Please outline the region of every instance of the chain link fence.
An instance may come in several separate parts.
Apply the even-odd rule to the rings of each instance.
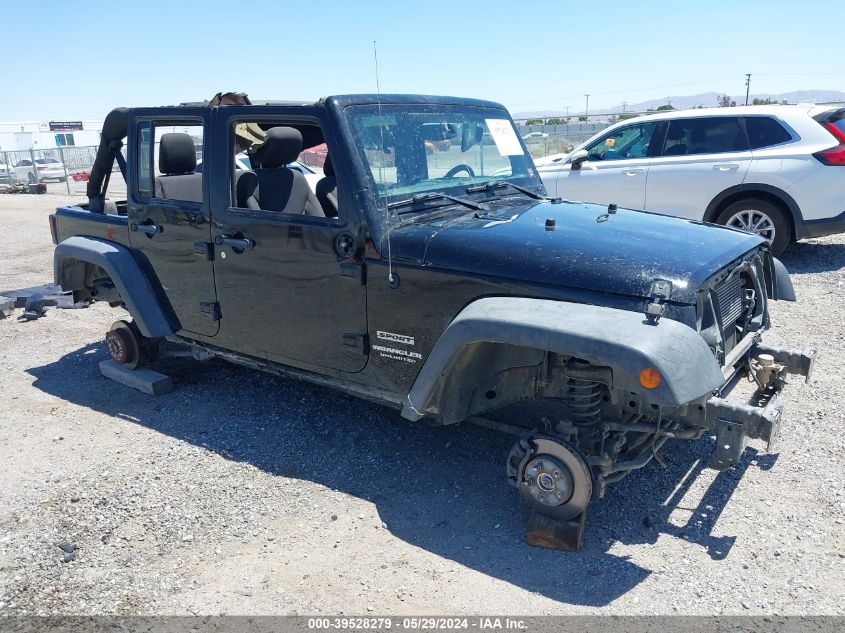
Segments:
[[[18,182],[35,183],[49,180],[60,181],[83,178],[83,172],[87,173],[91,170],[98,148],[94,146],[83,146],[79,147],[68,147],[6,151],[0,151],[0,183],[13,184]],[[118,169],[116,163],[114,169]]]
[[[610,125],[609,121],[605,120],[597,121],[581,121],[559,122],[563,119],[520,119],[515,121],[518,131],[525,142],[532,157],[536,159],[555,154],[570,152],[575,147]]]

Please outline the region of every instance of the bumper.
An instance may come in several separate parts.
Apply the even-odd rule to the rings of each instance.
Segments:
[[[821,237],[834,234],[845,233],[845,211],[844,211],[833,218],[829,218],[818,220],[803,221],[799,226],[796,226],[796,239]]]
[[[710,398],[706,404],[706,416],[716,430],[716,445],[711,456],[709,467],[718,470],[725,470],[738,462],[748,439],[761,439],[767,441],[767,451],[772,452],[778,437],[782,418],[783,406],[780,399],[780,393],[785,381],[775,380],[764,389],[757,389],[747,404],[732,403],[719,397]],[[776,363],[783,365],[787,374],[803,376],[805,380],[809,380],[815,360],[815,349],[797,350],[773,347],[759,344],[752,347],[751,352],[752,358],[764,353],[773,356]]]

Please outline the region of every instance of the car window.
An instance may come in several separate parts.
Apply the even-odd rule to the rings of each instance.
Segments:
[[[230,189],[233,207],[269,213],[274,215],[315,216],[335,220],[339,214],[336,189],[323,182],[320,188],[314,180],[308,181],[303,175],[314,173],[303,167],[302,162],[307,161],[322,166],[326,161],[328,150],[322,128],[318,123],[289,122],[278,120],[240,120],[233,123],[232,149],[243,149],[243,141],[247,140],[244,134],[238,132],[240,126],[245,126],[252,144],[249,150],[230,154],[230,166],[232,177]],[[277,162],[295,145],[299,145],[299,152],[295,160],[281,164]],[[267,138],[255,141],[262,133]]]
[[[28,160],[22,160],[18,162],[16,166],[18,167],[25,166],[30,166],[33,164]]]
[[[780,123],[775,119],[771,117],[759,116],[761,117],[745,117],[745,123],[751,149],[758,149],[784,143],[792,140],[792,136],[788,130]]]
[[[201,121],[141,121],[138,126],[137,159],[137,191],[140,196],[191,202],[202,202],[202,172],[196,170],[197,163],[201,161],[203,142],[203,125]],[[166,147],[166,154],[162,153],[161,149],[163,141]]]
[[[351,106],[344,111],[351,125],[355,142],[379,195],[397,197],[437,191],[449,188],[463,188],[501,179],[521,179],[529,186],[535,185],[536,175],[528,155],[512,122],[504,111],[494,108],[416,104],[393,104],[386,106]]]
[[[620,128],[608,135],[603,137],[586,148],[590,160],[600,160],[600,161],[641,158],[646,156],[656,128],[656,122],[644,122]]]
[[[746,138],[737,117],[702,117],[689,119],[677,119],[669,121],[663,155],[667,156],[680,155],[694,155],[733,152],[748,149]]]

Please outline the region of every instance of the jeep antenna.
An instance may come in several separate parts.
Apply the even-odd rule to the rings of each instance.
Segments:
[[[388,282],[392,287],[396,282],[392,267],[391,236],[391,230],[389,212],[389,208],[387,202],[386,185],[384,175],[384,159],[382,155],[379,166],[379,177],[382,188],[386,225],[386,231],[388,270]],[[381,152],[383,155],[385,150],[384,143],[384,133],[381,106],[381,99],[378,68],[377,45],[376,39],[373,44],[375,71],[377,94],[377,104],[380,138]]]

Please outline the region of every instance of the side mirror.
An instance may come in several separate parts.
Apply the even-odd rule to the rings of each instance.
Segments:
[[[584,162],[588,160],[589,156],[587,150],[582,149],[575,152],[570,156],[569,161],[572,170],[580,170]]]

